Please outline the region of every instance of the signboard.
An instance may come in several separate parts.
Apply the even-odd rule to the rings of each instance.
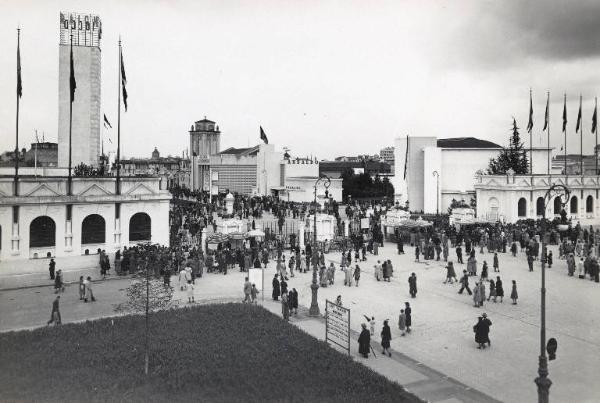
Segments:
[[[326,342],[331,343],[346,350],[350,355],[350,309],[344,307],[336,304],[332,301],[326,300]]]

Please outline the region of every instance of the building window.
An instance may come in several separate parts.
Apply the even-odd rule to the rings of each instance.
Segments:
[[[544,198],[539,196],[536,202],[536,215],[539,216],[544,216]]]
[[[554,207],[553,211],[555,215],[560,215],[562,208],[562,203],[560,197],[556,197],[554,200]]]
[[[527,203],[525,198],[520,198],[518,202],[518,217],[526,217],[527,213]]]
[[[82,227],[81,244],[101,244],[105,243],[105,236],[106,228],[105,221],[103,217],[97,214],[93,214],[86,217],[85,218],[82,223]]]
[[[144,213],[135,213],[131,218],[129,224],[129,241],[151,241],[151,219],[148,214]]]
[[[571,198],[570,205],[570,213],[573,214],[577,214],[578,208],[578,200],[576,196],[572,196]]]
[[[47,216],[40,216],[33,220],[30,225],[30,247],[54,247],[56,240],[56,226],[54,220]]]
[[[586,212],[589,213],[593,213],[594,203],[594,201],[593,196],[589,195],[586,199]]]

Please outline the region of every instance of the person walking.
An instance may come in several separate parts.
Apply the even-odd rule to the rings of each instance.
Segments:
[[[399,329],[401,332],[401,336],[405,336],[406,326],[406,316],[403,308],[400,311],[399,319],[398,323]]]
[[[85,296],[85,291],[84,276],[80,276],[78,287],[79,294],[79,298],[80,300],[84,300]]]
[[[474,287],[473,290],[473,297],[474,307],[479,307],[480,305],[481,298],[480,297],[480,289],[479,282],[476,282]]]
[[[189,285],[188,283],[187,285],[186,292],[188,299],[188,303],[193,303],[195,302],[194,295],[194,284],[190,281]]]
[[[293,314],[297,315],[298,311],[298,294],[297,290],[294,288],[289,292],[289,296],[288,300],[290,305],[290,310],[291,314]]]
[[[530,273],[531,272],[533,272],[533,266],[534,258],[532,253],[531,252],[527,254],[527,261]]]
[[[367,315],[363,315],[369,324],[370,326],[370,332],[371,336],[374,336],[375,331],[376,323],[374,316],[370,316],[372,317],[370,319]]]
[[[456,248],[457,263],[464,264],[463,260],[462,249],[460,244],[458,244]]]
[[[499,263],[498,254],[494,252],[493,265],[494,272],[499,272]]]
[[[547,258],[548,268],[551,268],[553,263],[553,256],[552,251],[548,251]]]
[[[415,262],[420,262],[420,249],[418,245],[415,245]]]
[[[484,302],[486,299],[486,293],[485,286],[483,282],[484,281],[480,281],[479,286],[479,306],[482,307],[484,306]]]
[[[493,279],[490,279],[489,284],[489,295],[487,299],[489,302],[492,297],[493,299],[493,301],[496,302],[496,290],[495,283]]]
[[[409,302],[405,302],[405,307],[404,311],[406,320],[406,329],[407,333],[411,333],[412,319],[412,309]]]
[[[478,345],[477,349],[484,349],[485,347],[485,343],[483,333],[483,327],[482,322],[483,318],[484,317],[480,316],[478,318],[478,322],[473,326],[473,330],[475,334],[475,341]]]
[[[461,287],[458,292],[458,294],[462,294],[463,290],[466,289],[468,293],[468,295],[472,295],[472,293],[469,287],[469,277],[466,270],[463,270],[463,275],[460,280]]]
[[[52,259],[51,257],[49,264],[49,271],[50,279],[53,280],[55,279],[55,270],[56,264],[53,257]]]
[[[244,296],[245,297],[243,301],[241,302],[245,303],[248,302],[252,302],[251,299],[252,285],[249,281],[249,277],[245,277],[245,280],[243,288]]]
[[[446,280],[442,283],[444,284],[448,283],[453,284],[454,281],[458,281],[454,267],[452,261],[449,261],[446,266],[447,273],[446,274]]]
[[[517,285],[515,280],[512,280],[512,285],[511,296],[510,296],[513,302],[511,303],[514,305],[518,304],[517,303],[518,295],[517,289]]]
[[[487,318],[487,314],[484,312],[482,315],[482,319],[480,322],[480,324],[481,340],[483,344],[482,348],[485,349],[485,343],[487,343],[489,348],[491,346],[491,342],[489,336],[490,328],[492,324],[492,322]]]
[[[477,261],[475,255],[475,251],[472,251],[468,259],[467,264],[467,270],[470,276],[476,276],[477,274]]]
[[[289,305],[288,294],[286,293],[282,293],[281,297],[282,315],[284,320],[289,321],[290,311]]]
[[[252,284],[251,295],[251,301],[253,304],[257,304],[257,296],[259,293],[259,291],[257,289],[255,284]]]
[[[64,292],[65,288],[64,286],[63,279],[62,270],[60,269],[56,272],[54,280],[55,283],[54,286],[55,294],[57,294],[60,292]]]
[[[487,281],[488,279],[488,266],[486,261],[484,260],[483,262],[482,271],[481,273],[480,282]]]
[[[359,286],[359,282],[360,278],[361,270],[359,266],[360,265],[356,265],[354,272],[354,276],[356,288],[357,287]],[[350,267],[347,269],[350,270]]]
[[[361,354],[364,358],[368,358],[370,351],[370,337],[371,339],[370,333],[367,329],[367,325],[364,323],[361,324],[362,329],[358,339],[359,349],[359,354]]]
[[[88,298],[90,301],[95,302],[96,300],[93,293],[92,286],[92,282],[91,277],[88,276],[84,282],[85,289],[85,293],[84,302],[88,302]]]
[[[60,311],[59,309],[60,295],[57,295],[55,299],[52,304],[51,316],[49,321],[47,322],[47,326],[54,323],[55,325],[59,325],[62,323]]]
[[[409,288],[409,292],[412,298],[415,298],[417,293],[417,278],[415,273],[414,272],[409,276],[408,280]]]
[[[280,283],[278,279],[278,274],[275,274],[273,279],[272,282],[272,289],[273,287],[272,294],[272,299],[277,302],[281,293],[280,290]]]
[[[496,296],[499,297],[500,297],[500,301],[502,304],[503,300],[504,292],[503,288],[503,284],[501,279],[500,276],[497,276],[496,279],[496,285],[495,283],[496,291]],[[494,298],[494,302],[496,301]]]
[[[381,345],[383,350],[382,353],[384,355],[387,353],[388,356],[391,357],[391,352],[389,351],[391,338],[391,330],[388,324],[388,320],[386,319],[383,323],[383,327],[381,333]]]

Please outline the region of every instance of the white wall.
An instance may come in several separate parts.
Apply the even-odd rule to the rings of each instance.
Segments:
[[[432,214],[436,213],[438,208],[443,212],[441,208],[441,191],[443,186],[442,179],[442,152],[440,148],[434,147],[424,147],[424,169],[423,173],[424,177],[423,191],[424,205],[423,212]],[[438,178],[432,174],[435,170],[439,176],[439,188],[437,185]],[[438,200],[440,201],[440,205],[438,205]]]

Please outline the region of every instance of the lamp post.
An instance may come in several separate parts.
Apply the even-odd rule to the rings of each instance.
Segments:
[[[546,355],[546,333],[545,300],[546,293],[545,282],[545,266],[547,259],[547,247],[545,242],[546,222],[545,217],[547,204],[552,194],[556,194],[559,199],[563,210],[570,198],[570,190],[565,186],[561,184],[555,184],[548,189],[544,197],[544,205],[542,223],[542,247],[541,270],[541,316],[540,339],[540,351],[538,371],[538,377],[534,379],[538,389],[538,403],[549,403],[549,390],[552,383],[548,376],[548,359]]]
[[[314,216],[313,239],[313,243],[315,248],[313,252],[316,253],[317,249],[317,222],[316,218],[317,214],[317,188],[319,183],[322,182],[327,192],[327,190],[330,185],[330,178],[325,175],[319,177],[316,181],[314,185]],[[311,287],[312,294],[312,298],[311,305],[309,309],[309,316],[320,316],[320,311],[317,300],[318,290],[319,287],[317,279],[317,273],[318,268],[317,265],[313,265],[313,277]]]
[[[437,170],[435,170],[431,173],[436,177],[436,215],[440,216],[439,215],[439,174]]]

